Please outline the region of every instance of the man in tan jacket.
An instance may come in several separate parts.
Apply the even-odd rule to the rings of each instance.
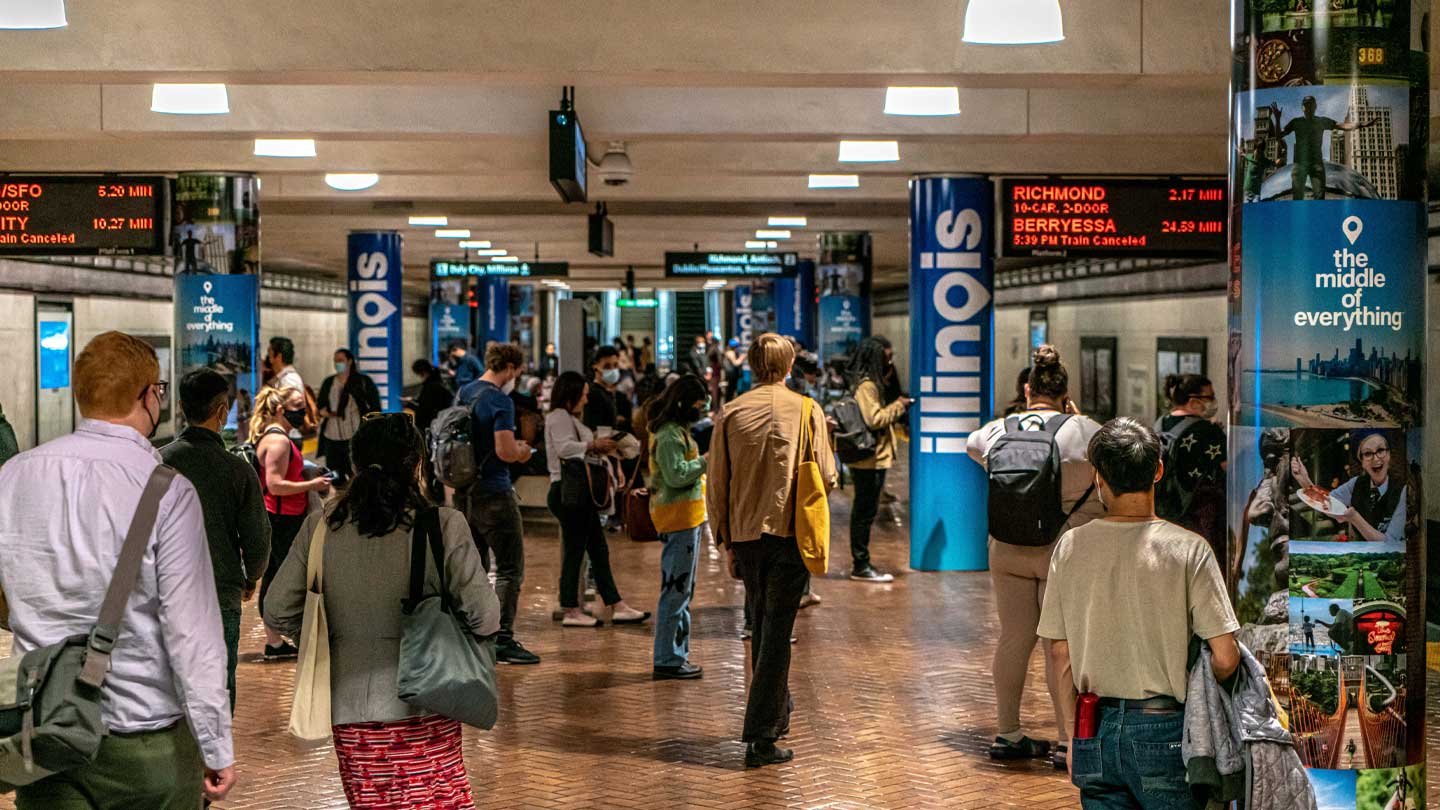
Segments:
[[[751,652],[753,675],[747,703],[743,740],[747,743],[746,766],[754,767],[792,760],[793,751],[775,746],[777,740],[787,734],[792,703],[788,687],[791,631],[808,575],[796,542],[795,515],[796,470],[800,462],[809,458],[808,448],[799,447],[806,398],[789,390],[784,383],[796,356],[789,340],[768,332],[755,339],[748,354],[756,387],[727,405],[717,419],[708,458],[709,470],[707,504],[717,542],[726,547],[733,571],[743,579],[754,625]],[[834,487],[837,476],[822,409],[812,406],[809,420],[815,455],[828,487]]]

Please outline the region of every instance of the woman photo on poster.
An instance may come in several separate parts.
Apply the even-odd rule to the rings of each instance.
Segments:
[[[1291,457],[1291,470],[1300,488],[1301,501],[1313,509],[1349,525],[1360,540],[1372,542],[1385,541],[1404,542],[1407,519],[1407,488],[1403,480],[1391,480],[1391,455],[1390,440],[1384,431],[1365,431],[1355,435],[1353,444],[1361,472],[1328,493],[1315,484],[1305,466],[1298,457]]]

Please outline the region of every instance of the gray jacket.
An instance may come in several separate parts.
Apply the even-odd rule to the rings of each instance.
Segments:
[[[1212,802],[1238,801],[1240,808],[1260,808],[1264,810],[1317,810],[1316,797],[1294,747],[1290,733],[1280,724],[1263,667],[1244,646],[1240,645],[1241,665],[1228,691],[1215,680],[1208,646],[1202,645],[1201,656],[1190,672],[1185,709],[1185,725],[1181,751],[1187,770],[1187,779],[1193,788],[1207,789]]]
[[[332,723],[391,722],[427,713],[400,701],[396,684],[402,621],[401,601],[408,597],[411,532],[403,529],[381,537],[362,537],[353,522],[327,533],[324,555],[323,594],[330,640]],[[452,509],[440,509],[447,582],[453,600],[475,636],[491,636],[499,630],[499,605],[464,517]],[[316,524],[324,515],[315,511],[306,520],[268,591],[264,607],[265,621],[282,633],[299,638],[304,609],[308,553]],[[438,594],[439,578],[432,559],[426,566],[426,594]]]

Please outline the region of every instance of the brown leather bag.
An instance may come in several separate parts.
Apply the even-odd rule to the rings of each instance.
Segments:
[[[650,492],[646,487],[636,485],[640,480],[641,465],[637,463],[633,476],[626,486],[624,498],[622,519],[633,542],[652,542],[660,539],[650,514]]]

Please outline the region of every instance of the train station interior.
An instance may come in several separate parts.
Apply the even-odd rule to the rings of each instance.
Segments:
[[[1440,401],[1424,363],[1440,329],[1425,307],[1440,278],[1440,161],[1427,149],[1434,123],[1429,0],[978,0],[574,3],[0,0],[0,581],[15,634],[0,633],[0,653],[15,657],[94,625],[146,474],[128,473],[134,493],[76,503],[111,462],[62,466],[84,437],[127,432],[127,451],[161,459],[200,428],[181,398],[199,369],[229,385],[215,428],[227,453],[257,469],[273,565],[215,545],[213,503],[192,474],[208,539],[157,537],[144,559],[104,690],[102,763],[131,735],[176,730],[203,766],[206,805],[232,810],[295,808],[1025,808],[1205,806],[1140,790],[1150,740],[1103,759],[1141,762],[1128,803],[1102,804],[1099,737],[1077,718],[1086,696],[1191,717],[1198,667],[1223,660],[1203,624],[1239,641],[1241,675],[1264,687],[1287,762],[1313,798],[1250,806],[1417,810],[1440,801],[1425,755],[1440,738],[1440,602],[1436,520],[1420,482],[1440,444],[1423,419]],[[413,595],[405,538],[393,571],[331,521],[322,596],[308,586],[310,534],[342,502],[417,458],[403,490],[450,507],[468,538],[469,585],[498,606],[499,624],[482,634],[478,609],[447,624],[487,651],[493,729],[465,722],[458,754],[406,763],[371,736],[399,717],[352,715],[345,668],[357,640],[335,624],[383,612],[357,703],[396,705],[393,659],[403,605],[335,605],[342,581]],[[1073,626],[1058,635],[1061,551],[1099,560],[1081,525],[1113,523],[1133,493],[1106,478],[1090,436],[1137,423],[1162,454],[1155,505],[1186,458],[1185,509],[1212,497],[1206,530],[1163,512],[1214,563],[1189,571],[1189,600],[1214,568],[1213,606],[1182,605],[1191,694],[1105,694]],[[95,763],[33,783],[30,737],[45,704],[0,661],[0,809],[198,807],[129,786],[44,793],[46,784],[82,784]],[[1014,543],[996,461],[1007,414],[1059,410],[1085,434],[1051,484],[1061,497],[1046,540]],[[230,718],[197,721],[223,662],[187,663],[175,640],[221,639],[210,589],[205,612],[177,600],[165,549],[187,541],[222,580],[221,552],[237,560]],[[763,578],[753,547],[777,541],[799,566],[809,514],[799,505],[809,472],[829,472],[827,554],[794,594]],[[128,395],[149,437],[94,410],[124,369],[99,360],[120,332],[161,370]],[[295,734],[299,706],[311,704],[308,591],[330,615],[321,739]],[[775,616],[793,616],[782,733],[754,733],[758,686],[776,666]],[[1115,561],[1083,604],[1139,604]],[[298,473],[272,492],[265,446],[276,423]],[[511,561],[488,506],[496,496],[519,509]],[[155,624],[160,677],[123,660]],[[388,456],[361,446],[380,423],[405,434]],[[1162,621],[1110,629],[1143,652]],[[468,479],[448,455],[461,434],[476,441]],[[51,547],[106,526],[99,552]],[[660,450],[673,398],[681,450]],[[762,395],[805,403],[756,418]],[[123,725],[157,711],[149,689],[175,704],[163,719]],[[605,506],[593,498],[595,468],[609,472]],[[570,548],[578,508],[594,536]],[[418,507],[388,530],[421,533]],[[1004,579],[1038,584],[1024,606]],[[599,426],[578,392],[611,407]],[[1061,645],[1077,675],[1049,672]],[[698,471],[673,487],[662,465]],[[665,612],[691,589],[679,626]],[[468,784],[463,796],[416,784]],[[440,429],[457,404],[460,434]],[[1036,573],[1006,573],[997,554]]]

